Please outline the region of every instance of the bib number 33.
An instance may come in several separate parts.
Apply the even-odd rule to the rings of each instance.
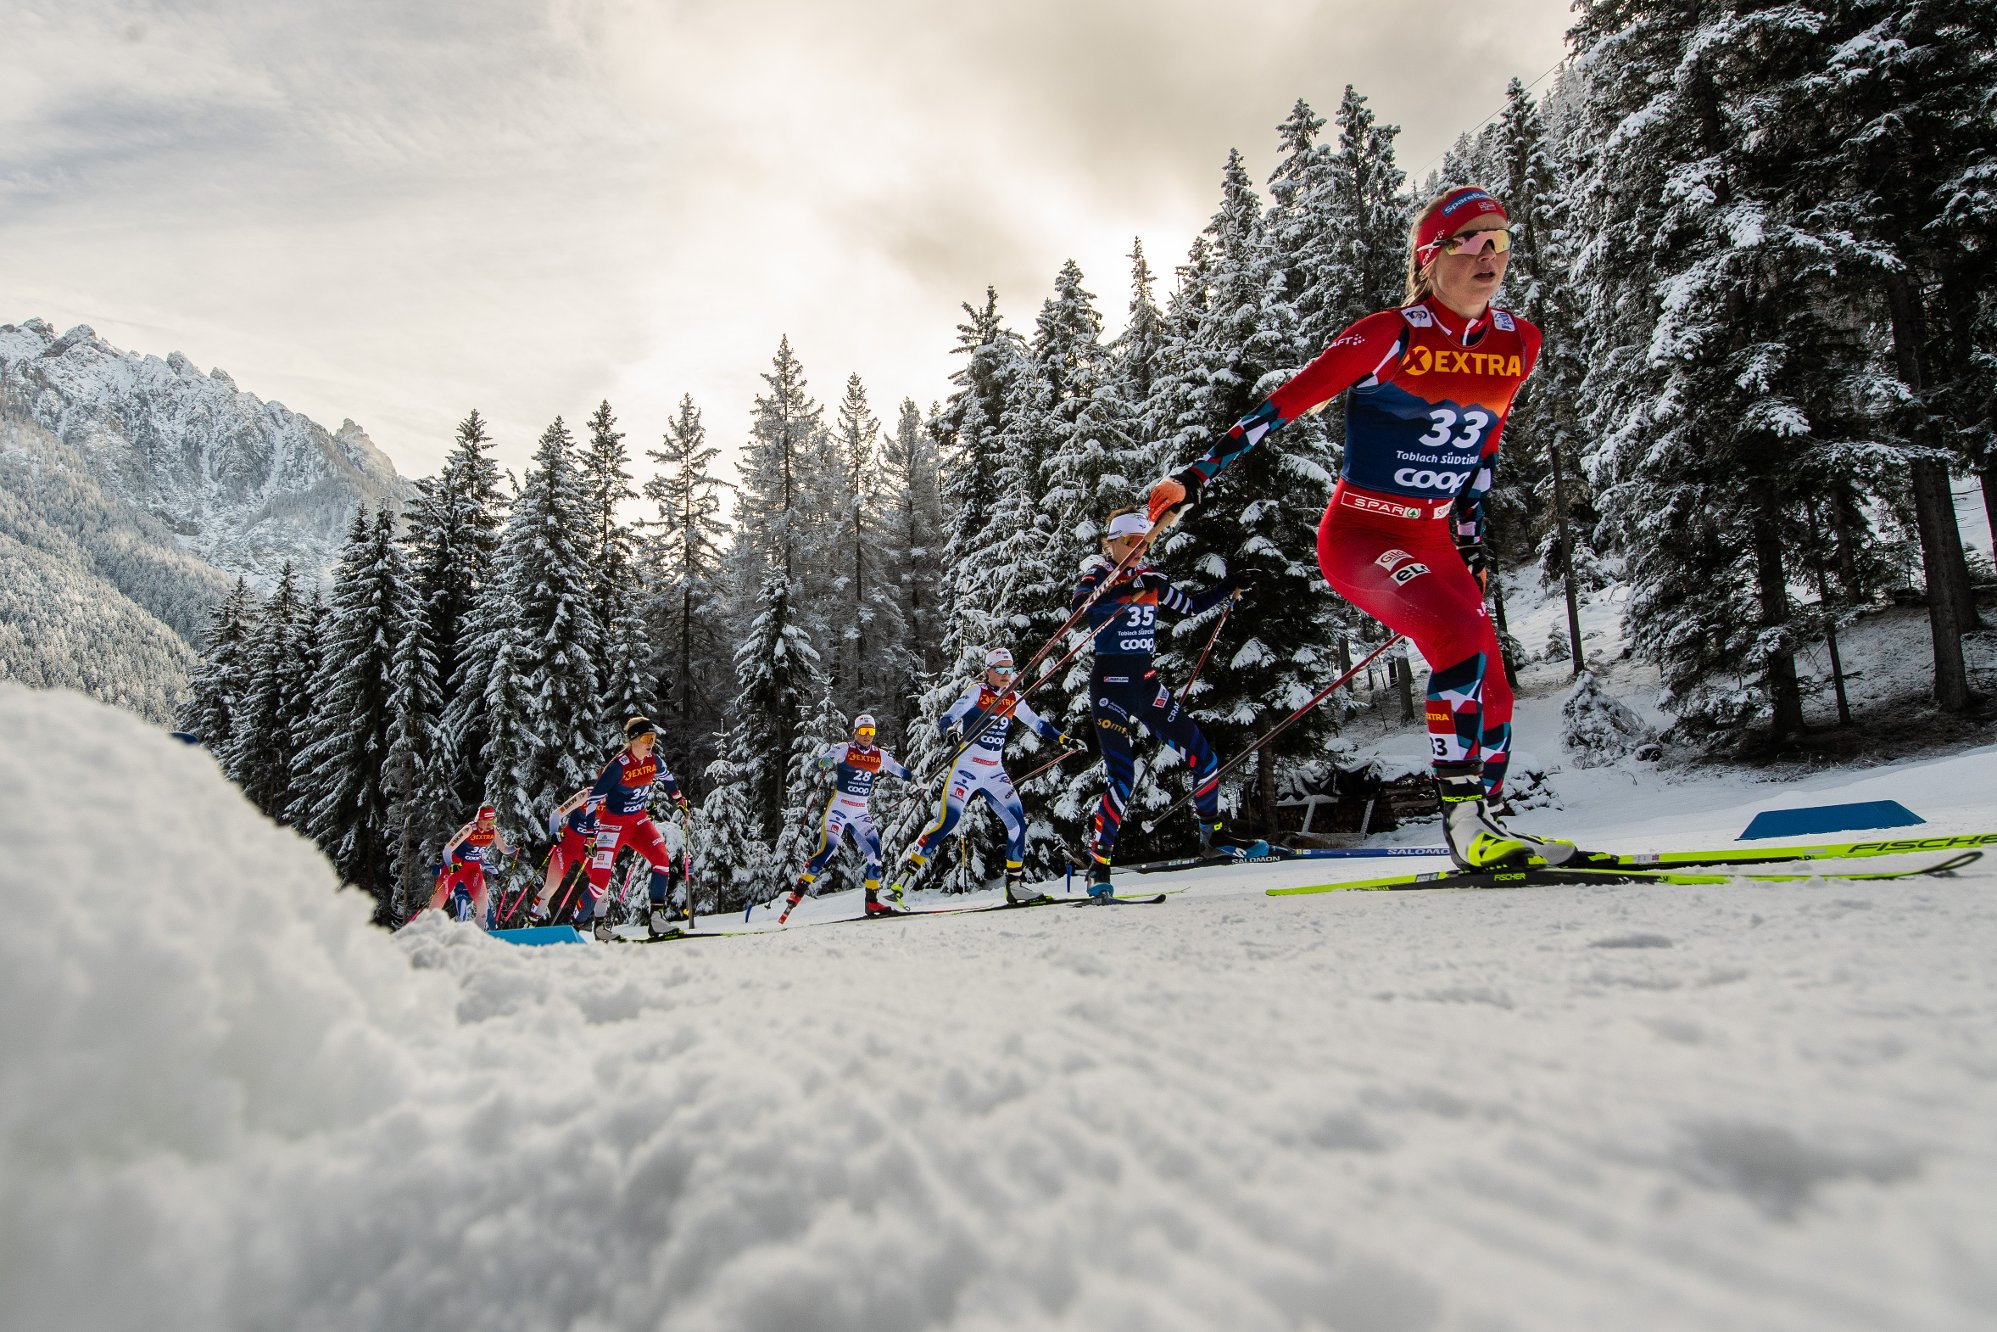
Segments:
[[[1473,408],[1460,414],[1449,408],[1436,408],[1429,413],[1434,428],[1419,438],[1419,443],[1427,446],[1466,450],[1476,448],[1492,420],[1491,414]],[[1452,436],[1452,432],[1461,420],[1462,432]]]

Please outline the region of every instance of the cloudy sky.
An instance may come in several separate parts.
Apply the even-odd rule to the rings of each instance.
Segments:
[[[0,322],[89,323],[116,345],[161,355],[176,350],[330,426],[353,417],[408,475],[434,471],[458,419],[474,405],[498,426],[501,461],[517,467],[556,413],[576,422],[607,397],[636,448],[654,445],[681,393],[692,392],[715,442],[733,451],[780,336],[789,335],[820,401],[831,405],[857,370],[884,420],[906,395],[926,406],[946,392],[959,305],[994,283],[1010,321],[1027,327],[1064,259],[1078,259],[1113,328],[1124,317],[1132,236],[1167,275],[1214,208],[1227,149],[1241,147],[1258,180],[1275,164],[1274,129],[1300,95],[1328,117],[1349,81],[1401,132],[1401,165],[1418,179],[1456,136],[1497,110],[1508,78],[1534,79],[1561,58],[1566,0],[1033,0],[953,5],[890,0],[9,0],[0,48]]]

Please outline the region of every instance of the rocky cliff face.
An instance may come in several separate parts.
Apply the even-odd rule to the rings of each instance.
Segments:
[[[59,335],[41,319],[0,327],[0,414],[37,425],[83,458],[104,494],[164,523],[186,550],[219,569],[264,585],[289,558],[309,581],[329,573],[357,504],[399,506],[414,490],[358,426],[348,420],[334,433],[282,406],[243,391],[219,368],[205,375],[177,351],[165,358],[120,351],[82,325]]]

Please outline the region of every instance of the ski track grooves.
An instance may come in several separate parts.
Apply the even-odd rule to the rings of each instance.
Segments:
[[[791,1178],[810,1223],[757,1240],[844,1255],[843,1224],[906,1255],[911,1270],[847,1310],[974,1325],[1292,1328],[1340,1308],[1382,1327],[1631,1325],[1731,1328],[1950,1327],[1948,1293],[1974,1285],[1966,1269],[1882,1262],[1861,1238],[1873,1224],[1943,1236],[1951,1223],[1946,1196],[1903,1210],[1898,1199],[1942,1171],[1997,1183],[1984,1126],[1993,1069],[1958,1066],[1992,1016],[1989,1001],[1932,1012],[1917,978],[1884,974],[1868,957],[1912,949],[1972,979],[1990,908],[1949,885],[1682,887],[1668,897],[1634,886],[1435,896],[1444,900],[1183,898],[1168,912],[1092,917],[1094,929],[1037,911],[974,916],[935,931],[806,931],[734,957],[675,951],[681,1031],[707,1058],[760,1070],[774,1111],[746,1117],[730,1168]],[[725,1259],[673,1294],[722,1301],[742,1272]],[[826,1316],[824,1288],[810,1301],[757,1296],[754,1309]],[[1005,959],[1042,959],[1026,992]],[[881,993],[940,996],[911,1012]],[[1905,1076],[1865,1076],[1917,1062],[1919,1094]],[[660,1057],[682,1067],[693,1051],[670,1044]],[[732,1017],[747,996],[764,1018]],[[1839,927],[1864,914],[1862,939]]]

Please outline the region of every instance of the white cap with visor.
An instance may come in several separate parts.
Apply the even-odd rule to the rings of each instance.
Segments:
[[[1107,533],[1108,539],[1117,539],[1127,537],[1141,537],[1151,532],[1152,524],[1143,512],[1134,510],[1115,516],[1110,520]]]

